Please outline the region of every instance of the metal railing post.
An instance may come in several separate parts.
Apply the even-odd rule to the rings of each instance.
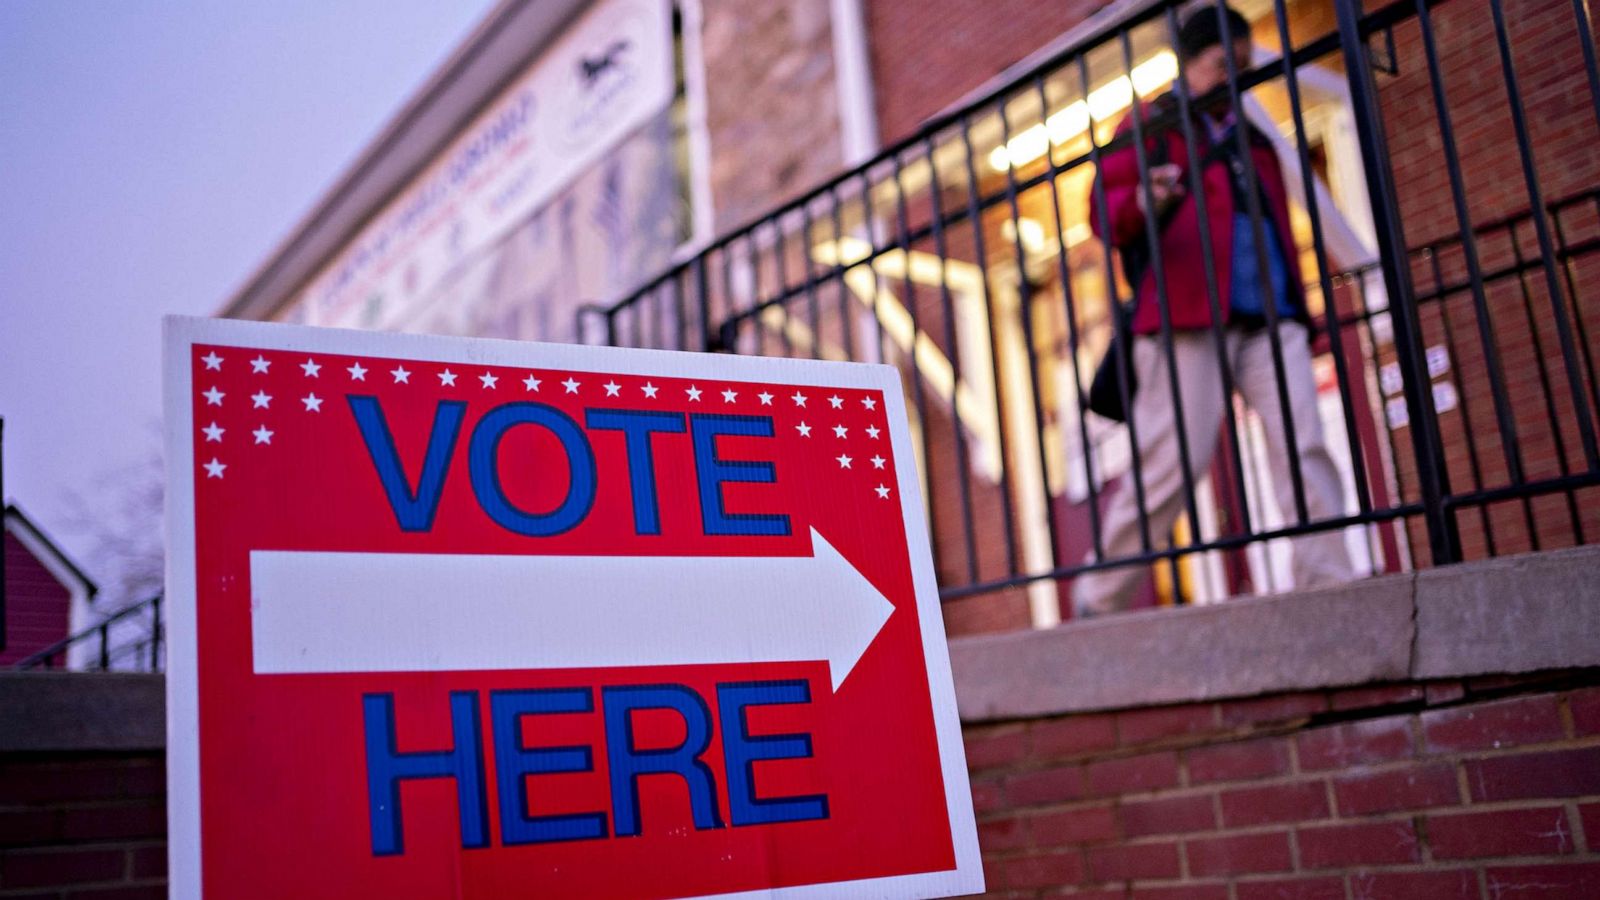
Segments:
[[[84,642],[99,638],[99,661],[101,670],[108,669],[112,654],[109,639],[109,629],[116,622],[142,613],[147,607],[152,609],[154,624],[153,639],[158,647],[161,640],[161,628],[160,607],[163,595],[157,594],[147,599],[125,607],[101,621],[50,645],[15,663],[11,668],[18,670],[27,670],[41,666],[47,669],[55,668],[58,658],[65,665],[70,648]],[[144,643],[134,645],[133,657],[137,665]]]
[[[1379,100],[1360,27],[1361,10],[1359,0],[1335,0],[1338,33],[1349,84],[1352,109],[1365,172],[1397,356],[1403,375],[1403,391],[1408,410],[1432,565],[1454,562],[1461,558],[1459,533],[1445,500],[1449,493],[1447,468],[1427,371],[1421,348],[1421,328],[1410,280],[1409,260]]]
[[[0,651],[5,650],[7,631],[6,602],[6,574],[4,544],[4,521],[6,506],[4,490],[4,455],[3,451],[4,419],[0,416]]]
[[[698,318],[699,350],[708,352],[712,349],[711,344],[713,339],[710,325],[712,317],[709,281],[706,264],[709,251],[704,251],[696,256],[694,265],[695,293],[695,304]],[[690,349],[686,344],[682,349]]]
[[[615,311],[609,309],[604,312],[606,346],[618,347],[618,332]]]
[[[157,595],[152,601],[152,629],[150,663],[150,672],[160,671],[160,647],[162,635],[161,596]]]

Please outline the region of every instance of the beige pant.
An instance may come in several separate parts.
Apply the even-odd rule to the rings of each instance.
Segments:
[[[1171,528],[1186,502],[1167,355],[1157,337],[1135,337],[1133,355],[1138,387],[1132,405],[1152,547],[1164,547]],[[1328,452],[1316,404],[1316,391],[1306,330],[1299,322],[1279,323],[1283,370],[1294,427],[1307,512],[1311,521],[1344,514],[1340,476]],[[1235,387],[1259,417],[1265,433],[1273,493],[1286,521],[1297,522],[1295,494],[1289,462],[1290,449],[1284,425],[1269,331],[1228,328],[1223,335]],[[1172,357],[1177,368],[1193,480],[1198,483],[1211,466],[1225,410],[1215,336],[1209,331],[1175,332]],[[1341,530],[1328,530],[1293,540],[1293,574],[1296,587],[1311,587],[1349,580],[1354,575]],[[1148,566],[1125,566],[1084,573],[1073,580],[1073,605],[1080,615],[1125,609]],[[1137,555],[1142,549],[1138,499],[1129,474],[1108,505],[1102,524],[1105,559]],[[1252,516],[1252,525],[1259,528],[1259,516]]]

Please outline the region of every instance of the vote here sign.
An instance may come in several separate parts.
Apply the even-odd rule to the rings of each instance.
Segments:
[[[170,875],[175,897],[932,897],[982,891],[982,878],[948,662],[900,380],[889,367],[363,333],[211,320],[167,321]]]

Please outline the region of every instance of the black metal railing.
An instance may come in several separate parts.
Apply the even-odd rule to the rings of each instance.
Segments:
[[[1600,162],[1589,149],[1600,137],[1600,87],[1592,26],[1583,3],[1546,0],[1509,23],[1500,2],[1405,0],[1367,8],[1352,0],[1277,0],[1251,31],[1262,51],[1241,71],[1227,54],[1225,83],[1193,97],[1175,47],[1182,3],[1152,1],[809,192],[722,236],[615,304],[586,309],[579,334],[603,344],[885,362],[901,369],[911,412],[943,597],[1002,593],[1027,598],[1035,623],[1049,621],[1078,575],[1143,567],[1154,576],[1144,593],[1177,602],[1289,587],[1285,539],[1342,533],[1356,571],[1392,571],[1587,541],[1600,526],[1593,319],[1600,268]],[[1266,303],[1262,324],[1274,379],[1250,408],[1237,400],[1233,325],[1225,326],[1208,216],[1195,216],[1202,272],[1167,268],[1161,254],[1182,252],[1152,218],[1135,228],[1149,258],[1156,320],[1135,336],[1115,308],[1132,298],[1115,232],[1105,166],[1132,166],[1146,208],[1157,208],[1148,177],[1158,140],[1196,159],[1213,139],[1204,124],[1245,109],[1275,141],[1283,189],[1298,195],[1290,256],[1302,262],[1317,385],[1314,422],[1306,417],[1276,304]],[[1186,398],[1203,406],[1223,397],[1218,434],[1174,428],[1180,487],[1151,502],[1152,417],[1117,424],[1088,412],[1084,400],[1098,360],[1109,346],[1158,360],[1156,384],[1117,382],[1121,399],[1170,408],[1181,423]],[[1233,158],[1256,247],[1275,219],[1246,129],[1233,129]],[[1194,334],[1218,359],[1215,373],[1185,384],[1175,352]],[[1109,546],[1107,517],[1129,490],[1139,519],[1136,546]],[[1209,323],[1176,322],[1168,294],[1204,282]],[[1317,507],[1328,488],[1306,478],[1314,450],[1334,460],[1342,497],[1336,509]],[[1204,210],[1208,178],[1189,166],[1182,185]],[[1170,90],[1176,109],[1144,105]],[[1259,283],[1271,284],[1264,254],[1257,254]],[[1538,65],[1536,90],[1518,75]],[[1179,508],[1169,527],[1161,503]]]
[[[159,672],[164,670],[163,642],[165,625],[162,616],[163,595],[157,594],[130,605],[106,617],[96,624],[46,647],[18,661],[12,668],[19,670],[67,668],[71,666],[70,651],[76,646],[92,646],[95,652],[92,657],[75,669],[86,671],[109,671],[118,666],[133,671]],[[114,634],[118,625],[139,629],[135,637],[118,642]]]

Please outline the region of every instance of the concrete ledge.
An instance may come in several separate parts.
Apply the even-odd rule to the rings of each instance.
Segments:
[[[1565,667],[1600,666],[1600,547],[1591,546],[1504,558],[1421,572],[1415,577],[1418,639],[1412,674],[1419,678],[1439,678],[1488,673],[1513,673]]]
[[[1217,605],[1121,615],[1039,631],[952,639],[951,655],[960,715],[971,722],[1214,700],[1395,681],[1523,672],[1600,665],[1600,545],[1458,565],[1420,573],[1375,578],[1336,588],[1233,601]]]
[[[1255,598],[1216,605],[1126,614],[1039,631],[952,640],[952,663],[962,719],[976,721],[1205,700],[1407,678],[1412,639],[1411,576],[1390,576],[1339,588],[1278,597]]]
[[[156,674],[39,672],[0,672],[0,752],[135,750],[162,749],[165,745],[164,676]]]

